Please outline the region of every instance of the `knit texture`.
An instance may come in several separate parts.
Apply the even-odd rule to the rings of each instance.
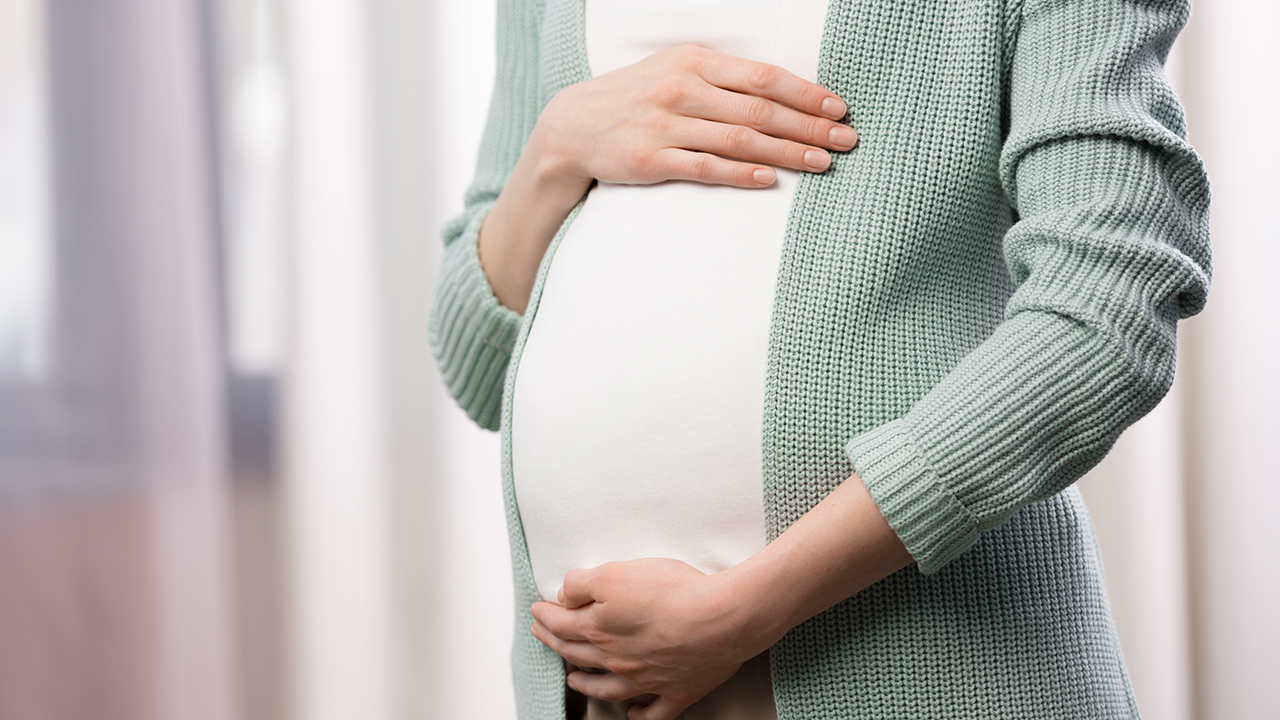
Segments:
[[[846,99],[861,143],[820,175],[801,175],[784,240],[771,325],[764,416],[764,494],[768,537],[772,540],[856,470],[917,563],[794,629],[770,651],[779,718],[1133,718],[1137,715],[1109,611],[1091,521],[1072,483],[1101,459],[1124,429],[1156,405],[1173,380],[1176,321],[1202,308],[1209,285],[1208,186],[1201,162],[1186,141],[1182,110],[1161,70],[1170,45],[1188,16],[1186,0],[964,0],[924,3],[831,0],[820,57],[818,82]],[[560,659],[526,633],[536,593],[511,478],[510,400],[525,338],[534,326],[542,286],[564,228],[548,249],[523,318],[494,300],[475,253],[476,234],[547,100],[566,85],[587,79],[582,0],[499,0],[497,82],[476,174],[463,215],[451,224],[429,332],[450,392],[481,426],[504,431],[504,487],[517,592],[513,665],[521,718],[563,720],[563,671]]]

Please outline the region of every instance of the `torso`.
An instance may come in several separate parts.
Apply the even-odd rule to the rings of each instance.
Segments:
[[[828,172],[801,176],[789,213],[770,321],[762,451],[767,537],[781,533],[867,461],[926,480],[921,447],[870,446],[953,372],[972,377],[1005,362],[992,341],[1004,324],[1019,337],[1018,354],[1069,352],[1083,360],[1094,328],[1077,327],[1054,311],[1100,293],[1114,257],[1088,252],[1080,287],[1016,283],[1009,264],[1039,257],[1054,278],[1052,258],[1096,247],[1091,236],[1042,234],[1062,221],[1075,222],[1074,192],[1096,191],[1122,206],[1171,193],[1166,172],[1177,150],[1144,145],[1177,110],[1164,95],[1146,95],[1154,68],[1123,65],[1127,57],[1152,57],[1143,38],[1178,27],[1178,7],[1134,14],[1104,3],[1023,3],[1000,0],[930,3],[863,0],[831,5],[821,53],[820,82],[845,100],[861,140],[855,152],[835,154]],[[1075,488],[1032,502],[1034,490],[1062,480],[1097,438],[1067,447],[1021,446],[1011,438],[1066,428],[1044,412],[1065,407],[1057,394],[1008,411],[1029,378],[1012,374],[1007,380],[985,376],[998,407],[978,408],[970,387],[953,409],[975,425],[932,449],[980,476],[969,485],[998,507],[1027,503],[932,575],[906,568],[793,629],[768,651],[779,716],[878,718],[946,715],[958,718],[1133,718],[1138,716],[1109,610],[1092,525]],[[511,660],[522,719],[563,720],[561,659],[525,631],[529,605],[539,593],[516,496],[519,419],[515,375],[530,337],[537,352],[540,296],[557,294],[561,268],[541,267],[523,322],[472,290],[485,278],[474,257],[474,236],[452,246],[448,281],[458,290],[437,305],[433,341],[463,407],[490,427],[499,402],[504,451],[503,486],[513,554],[517,624]],[[589,78],[582,0],[507,2],[504,62],[538,62],[538,73],[504,73],[490,152],[481,156],[475,198],[488,198],[542,104],[558,89]],[[1036,148],[1078,158],[1053,179],[1039,166],[1028,189],[1063,182],[1072,197],[1036,199],[1009,246],[1013,218],[1002,180],[1019,179],[1024,152],[1046,160]],[[1127,158],[1118,168],[1135,184],[1115,189],[1087,156],[1102,144]],[[925,521],[932,542],[953,549],[967,541],[965,519]],[[1094,383],[1129,373],[1127,359],[1100,352],[1088,358]],[[1096,137],[1098,100],[1133,133],[1129,141]],[[928,508],[951,495],[934,477],[899,494]],[[1193,217],[1156,218],[1146,211],[1106,228],[1145,231]],[[1069,390],[1083,377],[1056,368],[1033,384]],[[933,427],[950,422],[934,404],[921,414]],[[1143,269],[1141,287],[1158,287],[1154,266]],[[1148,296],[1111,297],[1129,311]],[[1009,419],[1035,418],[1030,432]],[[509,346],[511,362],[504,375],[500,361]],[[562,232],[547,251],[554,262]],[[1110,423],[1096,408],[1085,417]],[[1083,134],[1060,144],[1064,130]],[[1028,318],[1044,337],[1026,333]],[[681,251],[670,262],[694,262]]]
[[[734,565],[758,551],[765,543],[761,474],[761,435],[769,324],[780,252],[798,173],[780,169],[776,185],[760,191],[673,181],[650,186],[600,185],[593,190],[556,251],[518,367],[512,404],[511,442],[515,494],[539,593],[553,600],[567,570],[640,557],[676,557],[709,574]],[[660,49],[686,43],[781,66],[811,81],[815,79],[826,0],[670,0],[636,3],[619,0],[587,0],[586,48],[593,76],[633,63]]]

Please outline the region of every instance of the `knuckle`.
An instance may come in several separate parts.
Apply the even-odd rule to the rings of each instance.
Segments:
[[[755,89],[761,91],[770,89],[776,82],[777,78],[777,74],[776,70],[773,66],[762,63],[757,63],[749,73],[747,79],[750,86]]]
[[[773,104],[762,98],[750,98],[746,101],[745,108],[745,112],[748,123],[751,127],[760,128],[764,127],[773,116]]]
[[[644,175],[650,172],[652,168],[654,154],[653,149],[643,144],[635,144],[628,150],[626,160],[633,174]],[[574,583],[578,581],[579,576],[575,576]],[[566,586],[570,581],[566,575]]]
[[[712,172],[711,158],[707,155],[698,155],[690,160],[690,167],[689,171],[691,176],[698,181],[705,182],[711,178]]]
[[[751,138],[750,131],[743,127],[732,127],[726,131],[724,142],[727,153],[736,157],[740,157],[745,154],[751,145]]]
[[[820,107],[822,100],[826,95],[815,87],[806,85],[799,90],[798,102],[801,108],[807,108],[811,107],[815,108]]]
[[[608,658],[602,662],[606,670],[614,674],[624,678],[640,669],[640,664],[636,661],[623,658]]]
[[[663,107],[672,107],[677,105],[683,100],[685,93],[684,85],[681,79],[676,77],[665,77],[658,80],[648,89],[647,98],[651,103]]]
[[[783,142],[781,146],[779,153],[782,163],[790,167],[798,167],[803,166],[804,156],[807,146],[792,142]]]
[[[702,66],[707,56],[707,52],[705,48],[691,44],[683,44],[674,49],[675,56],[679,65],[687,69],[694,70]]]
[[[829,129],[829,122],[817,117],[810,117],[804,121],[805,125],[804,131],[806,139],[810,142],[816,144],[824,144],[828,141]]]

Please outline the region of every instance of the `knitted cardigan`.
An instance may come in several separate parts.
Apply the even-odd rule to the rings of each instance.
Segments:
[[[795,628],[770,650],[780,720],[831,718],[1130,718],[1138,715],[1109,611],[1091,522],[1072,483],[1103,457],[1121,432],[1156,404],[1173,381],[1176,321],[1202,309],[1209,284],[1208,183],[1200,160],[1186,141],[1182,109],[1161,69],[1169,47],[1188,17],[1188,0],[830,0],[817,80],[846,100],[861,143],[820,174],[802,174],[791,206],[771,317],[763,425],[763,489],[768,537],[772,540],[856,470],[916,563]],[[564,86],[588,79],[582,0],[498,0],[497,80],[467,210],[445,228],[446,249],[428,330],[444,379],[458,402],[481,427],[503,430],[504,491],[516,586],[513,666],[521,719],[564,720],[564,677],[561,660],[526,632],[536,591],[511,478],[510,402],[519,357],[563,228],[546,253],[524,317],[498,304],[477,261],[476,235],[547,100]]]

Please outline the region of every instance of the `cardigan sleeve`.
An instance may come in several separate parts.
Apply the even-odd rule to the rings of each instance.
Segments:
[[[536,0],[499,0],[497,11],[497,48],[496,79],[474,178],[466,193],[464,212],[444,227],[445,249],[429,323],[429,339],[444,380],[452,396],[479,426],[496,431],[500,421],[501,398],[506,370],[521,322],[521,315],[499,304],[481,267],[477,252],[479,228],[511,173],[536,122],[542,106],[538,78],[538,56],[541,3]]]
[[[1001,153],[1001,182],[1018,219],[1003,238],[1004,257],[1016,288],[996,329],[901,417],[855,437],[844,448],[880,509],[925,574],[937,571],[1024,505],[1051,496],[1073,483],[1104,456],[1121,432],[1156,405],[1170,387],[1174,375],[1176,322],[1202,309],[1209,286],[1208,185],[1202,163],[1185,138],[1183,111],[1162,71],[1167,51],[1190,12],[1186,0],[1025,0],[1009,49],[1009,131]]]

